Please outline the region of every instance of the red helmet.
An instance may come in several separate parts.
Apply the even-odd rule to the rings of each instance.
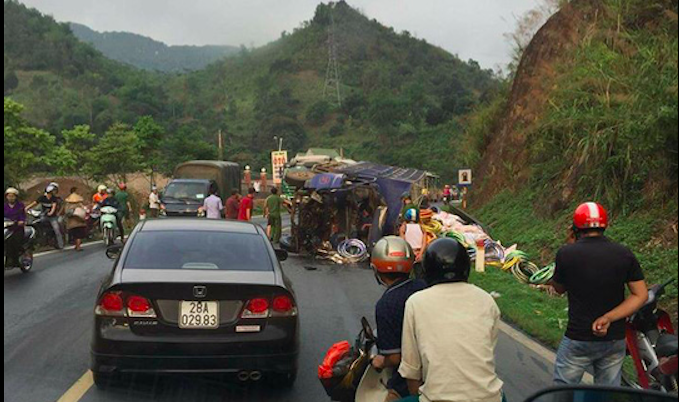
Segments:
[[[600,204],[593,202],[589,202],[582,204],[576,209],[573,220],[574,227],[580,230],[593,229],[607,229],[609,224],[608,219],[608,214],[605,208]]]

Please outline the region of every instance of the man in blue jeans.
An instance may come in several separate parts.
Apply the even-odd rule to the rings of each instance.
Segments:
[[[574,239],[571,243],[560,250],[556,258],[556,271],[552,284],[558,293],[568,293],[569,309],[569,321],[566,334],[558,350],[553,381],[558,385],[575,385],[580,383],[587,369],[593,366],[595,383],[601,385],[620,386],[623,362],[626,355],[625,330],[625,319],[640,309],[648,299],[648,291],[639,262],[630,250],[610,240],[603,235],[608,226],[608,214],[601,205],[592,202],[581,205],[575,212],[573,226]],[[625,298],[625,286],[630,289],[630,296]]]

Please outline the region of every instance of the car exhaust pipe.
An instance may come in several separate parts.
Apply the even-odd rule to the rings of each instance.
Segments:
[[[248,372],[246,371],[242,371],[238,373],[237,377],[240,382],[246,382],[250,380],[251,376],[252,375]]]
[[[263,377],[261,372],[259,371],[254,371],[250,373],[249,377],[251,381],[257,382],[261,380],[262,378]]]

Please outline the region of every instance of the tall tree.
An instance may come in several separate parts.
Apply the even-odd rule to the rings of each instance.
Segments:
[[[127,174],[135,172],[140,168],[142,160],[142,155],[140,152],[141,144],[137,135],[133,129],[129,126],[121,123],[116,123],[108,130],[98,143],[92,150],[93,156],[87,165],[87,169],[92,176],[98,178],[102,178],[111,176],[118,181],[126,181]]]
[[[50,160],[50,153],[55,147],[55,137],[43,130],[30,126],[22,116],[23,106],[5,97],[4,102],[4,180],[5,187],[9,184],[17,185],[31,173],[40,168],[46,167]]]

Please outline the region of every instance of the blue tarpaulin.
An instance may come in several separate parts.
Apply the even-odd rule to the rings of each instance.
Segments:
[[[402,205],[401,196],[405,193],[411,191],[413,185],[420,182],[426,178],[427,172],[415,169],[403,168],[375,164],[367,162],[363,162],[340,169],[337,171],[345,174],[350,177],[355,177],[365,179],[376,179],[376,184],[378,185],[380,193],[387,203],[388,209],[387,221],[385,227],[385,234],[392,232],[398,220]]]
[[[345,174],[326,173],[324,174],[319,174],[314,177],[310,180],[308,180],[305,186],[306,188],[318,190],[324,190],[328,189],[332,190],[336,189],[340,189],[344,186]]]

